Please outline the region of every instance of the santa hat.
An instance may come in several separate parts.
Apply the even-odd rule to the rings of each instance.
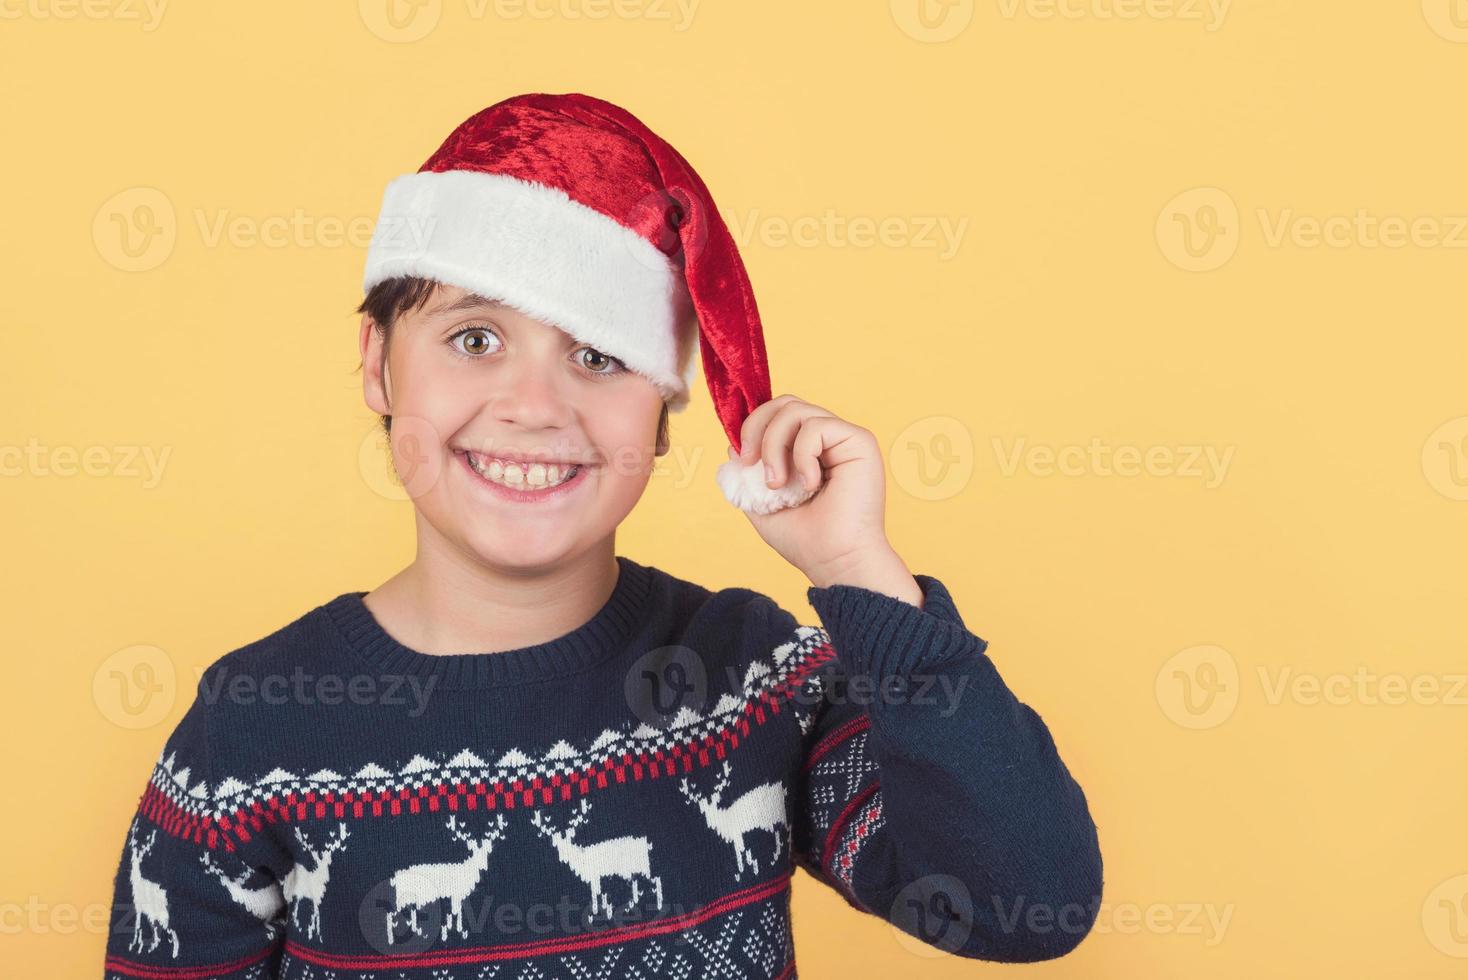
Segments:
[[[418,172],[397,177],[388,185],[367,257],[364,289],[399,275],[429,278],[495,299],[559,328],[646,377],[660,390],[671,413],[685,409],[695,374],[695,346],[721,424],[733,448],[740,449],[740,428],[751,411],[771,398],[768,364],[754,292],[735,244],[703,181],[679,153],[626,110],[600,99],[575,93],[518,95],[481,110],[457,127]],[[792,478],[779,490],[766,487],[761,461],[746,466],[731,458],[715,474],[726,499],[747,512],[765,513],[800,504],[813,494]]]

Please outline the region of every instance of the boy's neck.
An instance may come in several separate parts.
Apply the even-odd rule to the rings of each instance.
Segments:
[[[531,573],[496,570],[420,553],[415,561],[363,597],[371,614],[394,639],[413,650],[429,654],[498,652],[544,643],[570,633],[591,619],[611,597],[619,575],[613,536],[604,542],[559,566]]]

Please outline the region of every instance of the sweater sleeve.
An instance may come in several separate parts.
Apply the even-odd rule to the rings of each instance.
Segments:
[[[835,654],[809,681],[818,689],[807,694],[816,707],[805,736],[805,757],[795,801],[794,853],[797,863],[859,910],[879,916],[930,946],[964,957],[1011,962],[1037,961],[1062,956],[1080,943],[1094,922],[1101,902],[1102,864],[1096,830],[1083,792],[1066,768],[1041,717],[1011,693],[986,653],[987,643],[967,630],[946,588],[932,576],[914,575],[925,595],[922,607],[857,586],[810,587],[808,596]]]
[[[105,964],[105,980],[171,976],[208,977],[218,980],[258,980],[276,974],[284,929],[282,888],[272,864],[279,866],[262,834],[246,843],[223,843],[208,808],[211,789],[218,787],[206,704],[200,694],[167,739],[130,822],[114,882],[114,895]]]

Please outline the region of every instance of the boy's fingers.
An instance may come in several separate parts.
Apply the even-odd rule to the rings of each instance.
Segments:
[[[775,413],[766,426],[761,443],[761,457],[770,469],[766,482],[772,488],[784,487],[790,478],[793,461],[792,454],[797,434],[808,419],[830,416],[822,407],[796,400],[788,403]]]
[[[822,480],[822,470],[820,462],[820,456],[823,450],[822,426],[811,420],[811,424],[803,424],[795,437],[793,452],[795,467],[805,480],[805,489],[812,490],[818,488]]]
[[[740,439],[740,458],[742,463],[748,465],[760,458],[760,446],[765,428],[771,418],[786,404],[797,399],[793,395],[783,394],[756,407],[745,420],[741,426]]]

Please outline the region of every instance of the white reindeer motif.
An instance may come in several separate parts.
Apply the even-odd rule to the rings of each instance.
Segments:
[[[337,833],[332,835],[321,849],[313,849],[299,827],[295,828],[295,835],[305,853],[312,858],[313,866],[307,870],[299,862],[295,863],[282,881],[283,893],[290,903],[291,924],[299,925],[298,917],[302,904],[311,902],[311,915],[305,928],[305,936],[321,939],[320,911],[325,889],[328,883],[331,863],[335,853],[344,847],[348,832],[344,823],[339,823]]]
[[[631,896],[627,910],[636,905],[640,895],[638,879],[646,879],[653,890],[657,909],[663,906],[662,879],[650,872],[650,843],[646,837],[623,836],[586,845],[577,844],[571,839],[588,815],[589,801],[583,799],[563,831],[556,831],[540,809],[533,813],[532,822],[541,833],[552,841],[560,860],[591,889],[590,915],[595,916],[599,905],[610,915],[611,911],[610,898],[602,892],[602,881],[608,877],[624,879],[630,884]]]
[[[140,848],[137,844],[138,821],[136,817],[129,831],[130,870],[129,875],[134,909],[133,935],[129,945],[130,950],[144,951],[142,931],[145,919],[151,930],[151,942],[147,948],[148,953],[156,949],[164,934],[171,939],[171,957],[177,958],[179,950],[179,937],[169,924],[168,894],[160,884],[144,877],[140,862],[152,851],[157,835],[156,827],[151,833],[146,843]]]
[[[273,881],[259,888],[248,888],[244,883],[254,872],[248,867],[239,876],[231,878],[214,860],[209,852],[201,854],[201,861],[207,873],[218,878],[233,900],[261,921],[269,937],[273,938],[278,924],[276,920],[285,907],[285,901],[280,884]]]
[[[770,832],[775,836],[775,850],[771,861],[778,861],[788,828],[786,796],[786,789],[783,783],[776,781],[765,783],[746,792],[727,807],[720,804],[730,778],[730,762],[724,761],[722,773],[712,792],[706,796],[700,796],[691,788],[686,778],[680,781],[680,789],[687,798],[698,806],[711,830],[734,846],[736,861],[736,880],[742,875],[746,863],[758,874],[758,861],[745,839],[755,829]]]
[[[455,928],[461,937],[467,937],[463,914],[463,905],[485,872],[494,844],[505,835],[506,817],[500,813],[494,825],[482,839],[475,839],[459,829],[456,818],[450,816],[447,826],[452,836],[467,845],[469,856],[461,862],[429,863],[414,865],[397,871],[390,879],[395,904],[386,916],[388,943],[393,943],[397,918],[406,910],[409,915],[409,927],[415,935],[419,934],[418,909],[445,899],[450,903],[450,914],[441,923],[440,940],[446,940],[450,927]]]

